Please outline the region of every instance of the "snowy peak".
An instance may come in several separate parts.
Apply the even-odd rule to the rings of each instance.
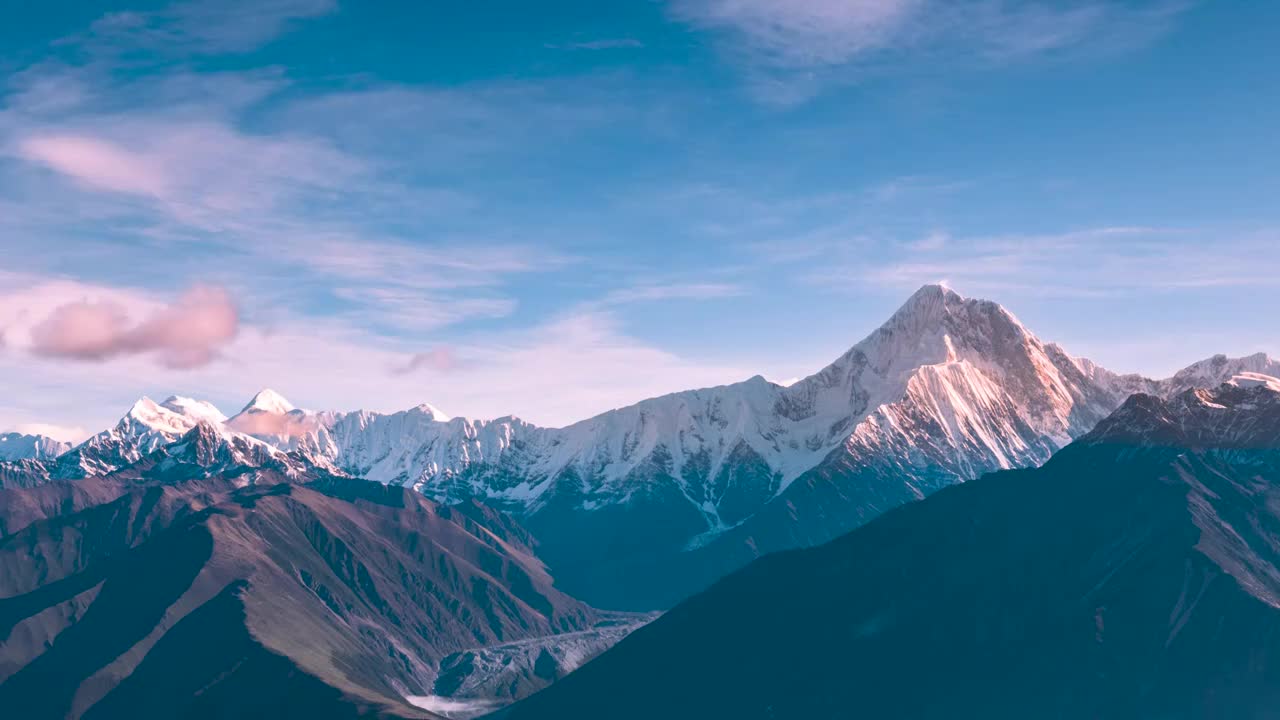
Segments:
[[[215,406],[208,402],[181,396],[173,395],[160,404],[161,407],[189,418],[213,424],[218,424],[226,421],[227,417]]]
[[[1252,449],[1280,449],[1280,379],[1255,373],[1238,376],[1214,388],[1191,388],[1169,398],[1136,393],[1085,437],[1089,443],[1114,443],[1147,447]]]
[[[421,403],[413,408],[412,411],[429,416],[435,421],[440,422],[448,422],[453,418],[436,407],[428,403]]]
[[[71,449],[72,445],[66,442],[59,441],[43,435],[31,435],[19,433],[0,433],[0,462],[7,462],[23,460],[51,460]]]
[[[144,433],[150,431],[174,435],[182,434],[191,428],[197,420],[179,411],[157,403],[145,396],[135,402],[122,419],[118,428],[130,434]]]
[[[1171,378],[1163,382],[1165,394],[1171,394],[1194,388],[1213,388],[1236,377],[1246,373],[1254,373],[1280,378],[1280,362],[1264,353],[1256,353],[1245,357],[1233,358],[1220,354],[1195,363],[1180,371]]]
[[[1280,393],[1280,378],[1259,373],[1250,372],[1246,372],[1233,376],[1228,382],[1228,384],[1243,388],[1264,387],[1273,392]]]
[[[278,414],[286,414],[295,410],[295,406],[277,392],[268,388],[258,392],[246,406],[241,410],[241,414],[257,411]]]

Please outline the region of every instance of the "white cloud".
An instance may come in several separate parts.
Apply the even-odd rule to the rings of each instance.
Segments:
[[[745,291],[740,285],[729,283],[660,283],[656,284],[643,284],[612,291],[600,302],[604,305],[615,305],[644,302],[671,300],[698,300],[728,298],[744,295]]]
[[[673,0],[672,10],[676,17],[702,27],[728,32],[758,59],[771,64],[790,66],[836,65],[846,63],[863,54],[882,49],[900,40],[918,13],[926,4],[925,0],[791,0],[784,2],[769,0]]]
[[[604,38],[599,39],[559,43],[548,43],[543,46],[549,49],[576,50],[597,50],[632,49],[644,47],[644,43],[634,38]]]
[[[19,433],[30,435],[42,435],[63,442],[78,443],[88,438],[92,433],[80,426],[64,426],[41,423],[25,423],[14,426],[14,430]]]
[[[123,116],[89,116],[68,124],[21,126],[13,145],[16,156],[57,172],[89,188],[141,196],[157,202],[157,209],[179,222],[204,229],[224,230],[261,223],[287,204],[331,192],[353,181],[365,170],[362,163],[335,150],[319,140],[294,136],[256,136],[243,133],[217,121],[193,121],[161,116],[131,115]]]
[[[671,15],[682,21],[719,34],[732,57],[747,65],[754,91],[764,100],[785,104],[807,99],[837,69],[852,68],[862,72],[905,64],[918,59],[946,60],[950,67],[958,57],[982,63],[1000,63],[1032,56],[1088,50],[1117,51],[1144,44],[1162,33],[1174,17],[1188,6],[1191,0],[1068,0],[1064,2],[1024,2],[1012,0],[721,0],[670,0]]]
[[[99,138],[70,135],[49,134],[24,138],[18,142],[18,154],[27,160],[41,164],[89,185],[112,191],[160,197],[165,194],[168,184],[164,169],[151,159]]]
[[[1060,233],[969,237],[937,232],[922,240],[889,246],[873,260],[845,255],[821,269],[802,272],[807,282],[835,289],[869,285],[909,290],[927,283],[946,281],[967,292],[1001,297],[1013,292],[1030,295],[1091,297],[1128,294],[1138,291],[1160,291],[1223,287],[1280,287],[1280,257],[1272,251],[1280,237],[1274,230],[1211,236],[1207,231],[1141,227],[1100,227]]]
[[[153,52],[176,54],[204,53],[209,54],[246,52],[260,47],[283,33],[292,23],[329,14],[337,9],[337,0],[184,0],[152,12],[116,12],[107,14],[94,23],[84,37],[74,38],[101,53],[147,49]]]

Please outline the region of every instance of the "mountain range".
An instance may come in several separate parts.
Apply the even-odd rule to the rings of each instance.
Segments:
[[[965,298],[941,286],[925,286],[880,327],[829,366],[787,387],[756,378],[654,398],[564,428],[541,428],[511,417],[483,421],[454,418],[427,404],[394,414],[302,410],[268,389],[230,417],[203,400],[142,398],[119,421],[73,448],[35,438],[9,440],[12,459],[0,463],[0,707],[30,707],[29,717],[189,717],[240,715],[473,717],[552,686],[512,709],[517,717],[597,717],[632,663],[684,668],[697,657],[724,671],[693,673],[707,690],[688,706],[710,716],[836,717],[835,698],[805,677],[838,683],[862,637],[907,627],[895,642],[954,646],[940,656],[959,663],[999,620],[979,613],[982,602],[1027,622],[1007,631],[1024,639],[1077,609],[1049,602],[1077,587],[1053,585],[1025,554],[1000,555],[1000,541],[1043,554],[1052,568],[1097,581],[1096,567],[1032,534],[1041,525],[1064,543],[1074,532],[1097,544],[1087,551],[1108,570],[1126,568],[1108,554],[1114,526],[1094,527],[1086,502],[1061,487],[1088,487],[1112,511],[1098,512],[1097,524],[1145,510],[1146,496],[1120,493],[1135,476],[1161,474],[1190,450],[1208,459],[1179,480],[1197,491],[1183,498],[1206,522],[1228,524],[1223,536],[1269,543],[1269,455],[1280,423],[1270,415],[1280,364],[1263,354],[1233,359],[1215,355],[1162,380],[1116,374],[1039,339],[995,302]],[[1274,572],[1269,554],[1221,543],[1211,560],[1241,582],[1268,584]],[[905,650],[879,669],[862,659],[869,715],[889,716],[893,692],[907,692],[884,674],[908,673]],[[938,623],[911,624],[867,609],[852,642],[840,604],[881,603],[938,615]],[[991,716],[1075,715],[1078,705],[989,705]],[[749,636],[752,613],[762,623],[758,651],[682,625],[686,615],[712,632]],[[652,699],[679,705],[695,689],[657,673]],[[731,706],[706,704],[733,694],[731,682],[776,684]],[[963,638],[950,638],[939,625],[977,612],[981,625]],[[992,587],[971,599],[964,578],[940,569],[947,561]],[[1035,597],[1016,595],[999,573],[1029,577]],[[930,605],[929,587],[962,601],[954,611]],[[625,711],[636,717],[669,716],[638,700]],[[937,695],[973,704],[956,681]],[[1064,647],[1063,662],[1093,657],[1076,646]],[[973,486],[1008,490],[943,490],[995,472]],[[1004,660],[1025,650],[1001,635]],[[1011,672],[1005,665],[974,663],[974,672]],[[1186,547],[1150,541],[1185,560]],[[770,658],[812,658],[780,669]],[[930,716],[929,708],[907,707],[902,716]],[[1164,603],[1167,598],[1128,597],[1125,602]],[[636,611],[672,608],[659,620]],[[1014,520],[1010,514],[1019,501],[1029,513]],[[202,662],[183,659],[200,646]]]
[[[471,649],[618,624],[628,619],[599,612],[559,592],[533,551],[533,540],[507,517],[475,503],[442,506],[409,489],[338,477],[245,484],[240,478],[216,477],[158,484],[103,477],[0,492],[0,707],[22,708],[22,717],[354,717],[377,713],[400,717],[435,717],[405,699],[429,696],[443,659]],[[559,666],[553,663],[540,685],[555,678]]]
[[[1166,398],[1141,393],[1039,468],[998,472],[895,510],[827,545],[764,557],[669,611],[566,679],[510,708],[503,720],[718,717],[823,720],[829,718],[1274,718],[1280,693],[1280,380],[1249,373],[1213,389],[1191,389]]]
[[[410,487],[443,504],[478,500],[513,515],[539,539],[542,556],[566,591],[597,606],[633,610],[662,609],[766,552],[823,543],[896,506],[990,471],[1039,465],[1138,391],[1165,398],[1191,387],[1211,387],[1242,372],[1280,374],[1280,364],[1263,354],[1237,359],[1214,356],[1161,381],[1113,373],[1039,339],[998,303],[964,297],[933,284],[916,292],[885,324],[822,370],[785,388],[756,376],[741,383],[656,397],[562,428],[541,428],[510,416],[488,421],[452,418],[426,403],[398,413],[304,411],[266,389],[230,419],[208,403],[175,396],[161,403],[141,399],[117,425],[54,459],[34,457],[24,465],[0,465],[0,482],[10,486],[119,472],[204,422],[236,447],[218,469],[275,466],[286,476],[307,476],[313,469]]]

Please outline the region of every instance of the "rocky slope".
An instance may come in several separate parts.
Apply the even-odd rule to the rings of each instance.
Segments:
[[[23,717],[283,717],[430,716],[402,698],[430,694],[443,659],[467,649],[593,628],[600,618],[592,609],[552,588],[552,580],[533,553],[531,537],[506,517],[473,503],[445,508],[408,489],[336,477],[301,484],[220,476],[162,483],[98,478],[0,492],[0,707],[23,709]]]
[[[1280,383],[1253,373],[1211,390],[1193,388],[1167,398],[1140,394],[1040,468],[996,473],[898,509],[827,545],[764,557],[670,611],[576,673],[509,710],[507,720],[597,718],[863,718],[1046,717],[1137,718],[1273,717],[1280,693]]]

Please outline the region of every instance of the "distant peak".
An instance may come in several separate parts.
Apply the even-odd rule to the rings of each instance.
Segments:
[[[216,423],[220,423],[226,420],[226,416],[215,406],[208,402],[182,396],[172,395],[160,404],[161,407],[193,419]]]
[[[284,414],[294,410],[295,406],[277,392],[268,388],[258,392],[248,404],[240,412],[258,411],[279,414]]]
[[[933,283],[929,284],[925,284],[914,293],[909,301],[919,298],[954,298],[958,300],[964,300],[965,298],[944,283]]]
[[[976,301],[967,300],[951,289],[939,284],[930,284],[922,287],[915,292],[899,307],[882,327],[881,331],[913,335],[939,328],[946,317],[953,312]]]
[[[923,286],[910,296],[895,313],[893,317],[915,317],[940,314],[952,307],[964,303],[966,299],[945,285],[937,284],[929,284]]]
[[[1227,384],[1242,388],[1251,388],[1262,387],[1272,392],[1280,393],[1280,379],[1273,376],[1254,372],[1245,372],[1236,375],[1226,382]]]
[[[126,415],[137,417],[150,417],[163,413],[163,408],[147,396],[141,396],[131,407]]]
[[[431,416],[435,421],[442,422],[447,422],[451,420],[451,417],[436,407],[428,403],[421,403],[413,409],[417,411]]]

